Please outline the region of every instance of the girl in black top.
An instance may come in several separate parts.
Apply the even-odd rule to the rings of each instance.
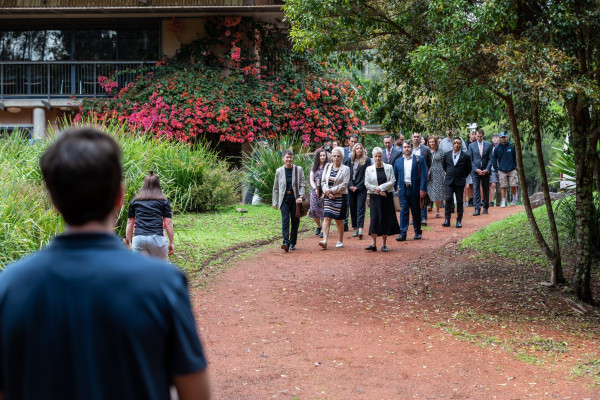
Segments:
[[[145,177],[143,185],[139,193],[130,204],[128,212],[128,220],[126,230],[126,239],[127,243],[135,252],[139,252],[163,259],[168,261],[168,255],[174,254],[174,236],[171,207],[169,202],[163,193],[160,184],[158,176],[154,175],[153,171],[149,171],[149,175]],[[164,237],[163,228],[166,228],[169,241],[168,246]]]

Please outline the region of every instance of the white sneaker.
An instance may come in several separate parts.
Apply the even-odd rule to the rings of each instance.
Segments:
[[[344,243],[340,241],[338,241],[336,245],[336,248],[340,248],[344,247]]]
[[[507,206],[507,202],[506,199],[502,199],[501,206],[499,207],[503,207],[502,208]]]
[[[516,197],[513,197],[513,200],[511,202],[511,206],[515,206],[517,205],[517,201]]]

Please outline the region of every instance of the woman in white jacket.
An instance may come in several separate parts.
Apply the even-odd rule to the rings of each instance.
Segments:
[[[338,232],[338,241],[336,245],[337,249],[343,247],[344,224],[343,223],[348,205],[348,185],[350,178],[350,169],[342,163],[344,155],[344,151],[342,147],[337,147],[333,149],[331,154],[332,162],[326,165],[323,174],[322,181],[322,189],[324,196],[324,218],[322,227],[323,239],[319,244],[323,249],[327,249],[327,241],[329,234],[331,220],[335,220]]]
[[[365,185],[370,196],[370,221],[369,234],[371,237],[371,244],[364,249],[371,251],[377,251],[376,243],[378,235],[382,237],[382,245],[381,250],[386,253],[388,249],[386,242],[389,235],[396,235],[400,233],[400,229],[393,202],[393,189],[395,181],[393,166],[382,162],[383,152],[381,148],[375,147],[372,151],[372,156],[374,160],[374,165],[367,167],[365,174]]]

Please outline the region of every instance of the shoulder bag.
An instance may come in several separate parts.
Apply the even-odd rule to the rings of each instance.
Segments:
[[[296,218],[300,218],[306,216],[310,208],[310,202],[309,200],[304,198],[299,192],[299,184],[298,186],[299,178],[299,171],[297,166],[294,166],[295,174],[296,175],[295,184],[296,194],[302,198],[302,202],[300,203],[296,203]]]

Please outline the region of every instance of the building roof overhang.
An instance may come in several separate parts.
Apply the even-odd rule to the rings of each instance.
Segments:
[[[0,7],[0,19],[9,18],[87,18],[110,17],[129,18],[168,17],[198,17],[220,15],[263,16],[283,17],[282,5],[196,5],[174,6],[170,5],[160,6],[117,6],[87,7]]]

